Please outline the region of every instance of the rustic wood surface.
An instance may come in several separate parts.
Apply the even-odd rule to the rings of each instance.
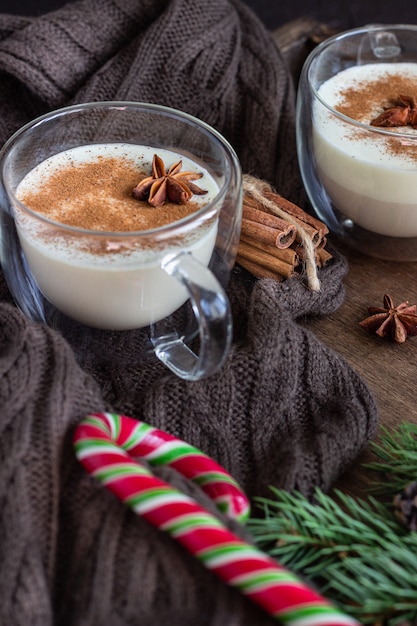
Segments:
[[[278,28],[272,32],[272,36],[276,44],[279,48],[289,68],[295,82],[297,83],[303,65],[306,58],[316,45],[327,38],[337,33],[336,29],[307,16],[301,16]]]
[[[412,304],[417,304],[417,262],[402,263],[375,259],[342,247],[335,242],[335,246],[348,258],[349,270],[344,282],[346,293],[345,301],[335,313],[324,318],[316,318],[305,321],[306,326],[324,343],[336,351],[362,376],[375,396],[380,418],[379,424],[391,430],[396,428],[402,421],[417,423],[417,395],[416,391],[417,363],[417,337],[408,337],[405,343],[401,344],[371,334],[358,325],[368,315],[367,306],[383,306],[383,296],[386,292],[391,295],[395,305],[407,300]],[[364,468],[364,464],[374,459],[369,446],[357,459],[337,485],[353,495],[365,497],[369,486],[369,480],[376,477]],[[378,441],[381,428],[374,439]]]
[[[417,262],[401,263],[376,259],[341,246],[335,239],[334,243],[348,259],[349,271],[344,283],[346,288],[345,303],[331,316],[305,321],[306,325],[324,343],[333,349],[349,363],[364,379],[373,393],[379,410],[380,424],[391,430],[404,421],[417,423],[417,388],[415,383],[417,376],[417,337],[411,337],[403,344],[397,344],[367,333],[358,323],[368,315],[367,306],[383,306],[384,293],[391,295],[396,305],[406,300],[417,305]],[[337,31],[308,17],[302,16],[275,30],[272,35],[288,64],[296,85],[304,61],[311,50],[321,41]],[[375,458],[369,446],[336,485],[355,496],[367,496],[370,480],[378,478],[363,466]],[[378,441],[381,429],[374,440]]]

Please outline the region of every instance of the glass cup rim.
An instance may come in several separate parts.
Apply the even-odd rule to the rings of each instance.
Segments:
[[[108,101],[86,102],[62,107],[54,109],[31,120],[14,132],[3,145],[0,151],[0,173],[5,188],[8,194],[22,211],[26,212],[34,218],[47,225],[60,229],[68,234],[99,237],[111,237],[125,239],[134,237],[138,239],[153,236],[158,238],[175,237],[194,225],[195,221],[204,218],[209,218],[216,213],[215,207],[224,197],[231,179],[231,169],[227,172],[221,188],[214,198],[192,213],[180,219],[152,229],[132,231],[104,231],[73,226],[49,218],[31,209],[17,198],[13,190],[2,174],[3,169],[12,148],[27,131],[62,116],[80,111],[95,109],[121,110],[125,109],[158,112],[184,122],[200,129],[214,140],[228,156],[228,160],[237,166],[235,170],[240,181],[241,175],[238,156],[230,143],[222,134],[209,124],[186,112],[172,107],[143,101],[107,100]]]
[[[371,24],[346,30],[331,36],[318,44],[307,57],[304,66],[304,70],[309,87],[315,99],[319,101],[329,112],[345,122],[363,131],[374,133],[378,135],[386,136],[414,142],[417,141],[417,132],[414,136],[414,134],[390,130],[380,127],[376,127],[366,123],[360,122],[338,111],[324,100],[319,94],[315,86],[312,85],[309,79],[312,66],[317,57],[334,44],[356,35],[367,34],[371,32],[395,30],[400,31],[415,31],[417,35],[417,24],[400,24]]]

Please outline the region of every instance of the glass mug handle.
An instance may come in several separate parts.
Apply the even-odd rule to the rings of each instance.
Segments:
[[[199,329],[200,346],[198,355],[185,344],[182,338],[175,335],[168,335],[152,338],[155,354],[161,361],[178,376],[187,380],[194,381],[208,377],[220,369],[224,362],[230,347],[232,336],[232,318],[228,299],[222,287],[210,270],[194,258],[190,252],[182,252],[174,256],[169,255],[164,260],[161,265],[165,272],[179,281],[188,291],[192,307],[198,323]]]

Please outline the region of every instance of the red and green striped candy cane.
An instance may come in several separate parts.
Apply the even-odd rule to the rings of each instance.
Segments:
[[[77,458],[88,471],[128,506],[154,526],[168,533],[180,543],[206,567],[228,584],[238,589],[283,624],[289,626],[358,626],[358,622],[345,614],[265,553],[241,539],[196,501],[158,478],[140,461],[145,461],[152,467],[168,465],[198,485],[215,503],[218,509],[230,517],[245,523],[249,513],[249,502],[234,479],[215,461],[187,443],[147,424],[123,415],[108,413],[97,413],[88,416],[77,426],[74,436],[74,445]]]

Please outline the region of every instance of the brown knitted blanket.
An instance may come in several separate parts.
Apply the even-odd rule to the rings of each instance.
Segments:
[[[310,494],[316,486],[327,489],[373,436],[378,418],[374,400],[361,378],[335,353],[324,346],[296,320],[307,315],[328,315],[341,304],[344,294],[342,282],[347,269],[345,260],[334,250],[334,261],[320,272],[321,292],[310,292],[301,277],[279,283],[269,280],[256,281],[236,266],[228,290],[234,318],[234,341],[228,360],[218,376],[194,384],[176,378],[158,363],[135,363],[134,346],[118,346],[125,359],[99,360],[107,345],[86,345],[78,363],[65,339],[52,330],[26,320],[13,304],[4,281],[0,276],[0,599],[0,624],[6,626],[245,626],[277,623],[235,591],[225,586],[173,541],[137,517],[87,475],[75,459],[71,443],[72,430],[87,412],[111,409],[139,418],[201,448],[229,470],[250,496],[267,495],[269,484]],[[73,102],[109,99],[147,100],[180,108],[205,120],[225,135],[238,151],[243,170],[272,182],[281,193],[297,202],[301,193],[294,144],[294,95],[287,70],[268,33],[248,8],[236,0],[81,0],[36,20],[0,15],[0,144],[22,124],[40,113]],[[160,469],[160,475],[193,496],[214,513],[214,505],[195,487],[170,469]],[[246,531],[232,522],[226,522],[244,537]]]
[[[276,186],[282,194],[295,200],[300,188],[294,141],[294,102],[292,85],[279,53],[263,26],[247,6],[237,0],[193,0],[79,0],[41,18],[30,20],[5,14],[0,21],[0,144],[16,129],[30,119],[53,108],[77,102],[118,99],[154,102],[183,110],[202,119],[222,132],[238,153],[245,172],[260,176]]]

